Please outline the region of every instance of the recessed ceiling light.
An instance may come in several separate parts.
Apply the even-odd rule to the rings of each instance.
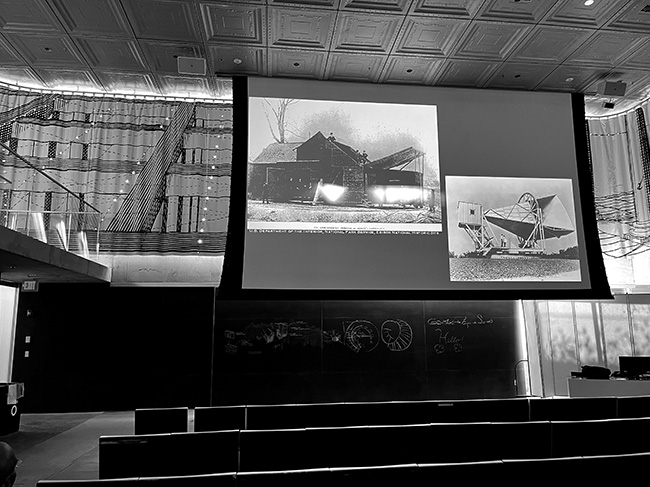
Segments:
[[[585,6],[590,6],[595,3],[595,0],[586,0],[584,3]]]
[[[565,82],[573,82],[574,80],[574,78],[572,77],[567,77],[565,80]]]
[[[243,63],[242,59],[238,58],[234,58],[233,60],[233,64],[234,63],[238,65]]]

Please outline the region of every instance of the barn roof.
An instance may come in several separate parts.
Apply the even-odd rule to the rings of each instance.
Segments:
[[[335,139],[333,140],[328,137],[322,134],[323,133],[319,131],[309,139],[305,143],[313,139],[318,138],[324,139],[338,149],[350,157],[353,162],[358,163],[358,158],[359,156],[357,151],[348,145],[344,144],[339,141]]]
[[[296,161],[296,153],[295,149],[302,144],[302,142],[280,143],[275,142],[269,145],[255,158],[253,162],[264,163]]]

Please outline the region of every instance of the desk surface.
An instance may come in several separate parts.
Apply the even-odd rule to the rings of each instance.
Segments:
[[[603,379],[592,379],[568,378],[568,385],[569,397],[592,397],[615,396],[631,396],[650,395],[650,380]]]

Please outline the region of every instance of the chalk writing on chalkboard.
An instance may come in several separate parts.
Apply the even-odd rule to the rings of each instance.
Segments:
[[[477,314],[475,318],[471,318],[467,316],[459,316],[440,318],[430,318],[427,320],[427,324],[433,326],[443,326],[447,325],[454,326],[463,326],[467,328],[471,326],[482,326],[494,323],[494,320],[485,318],[481,314]]]
[[[463,351],[463,343],[465,339],[465,335],[456,335],[452,334],[448,331],[444,331],[438,328],[434,331],[438,333],[438,342],[434,346],[434,353],[441,354],[447,351],[452,351],[456,353],[459,353]]]
[[[292,322],[265,322],[249,323],[242,329],[236,330],[228,329],[224,330],[225,343],[224,348],[225,353],[232,355],[240,353],[245,353],[249,355],[254,355],[271,352],[275,353],[283,351],[287,346],[310,347],[320,347],[319,328],[302,321],[294,321]]]
[[[366,320],[343,321],[341,329],[323,330],[323,339],[324,343],[335,343],[343,345],[355,353],[364,352],[371,352],[376,349],[381,341],[391,351],[396,352],[400,352],[409,348],[412,342],[413,336],[412,328],[406,321],[399,319],[390,319],[384,321],[379,330],[373,322]]]
[[[462,333],[463,329],[469,330],[472,327],[489,325],[494,323],[494,319],[484,317],[481,313],[474,316],[453,316],[441,318],[428,318],[427,325],[436,327],[434,330],[437,340],[433,346],[435,354],[442,354],[447,352],[458,353],[463,353],[466,336]]]

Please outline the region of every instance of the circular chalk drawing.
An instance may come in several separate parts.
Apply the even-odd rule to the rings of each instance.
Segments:
[[[371,322],[364,320],[354,320],[348,327],[345,333],[345,342],[347,346],[355,352],[369,352],[375,349],[379,342],[379,334],[376,326]]]
[[[403,351],[409,348],[412,342],[413,336],[412,329],[408,323],[403,320],[395,319],[397,320],[386,320],[381,327],[381,339],[387,346],[390,351]]]

